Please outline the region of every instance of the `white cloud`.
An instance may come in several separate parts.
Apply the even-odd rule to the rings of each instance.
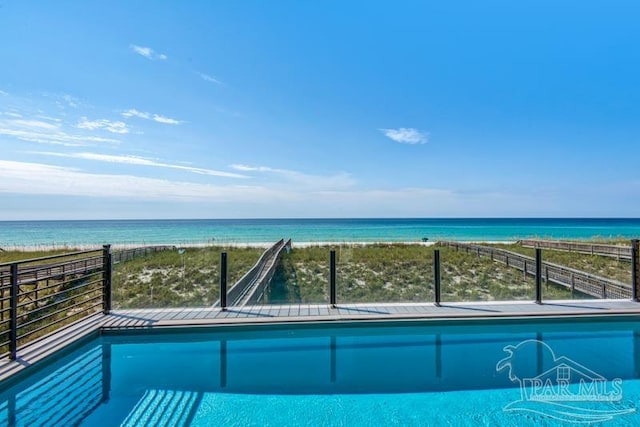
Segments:
[[[140,46],[134,44],[130,44],[130,49],[134,52],[150,60],[167,60],[167,55],[155,52],[152,48],[148,47]]]
[[[281,189],[272,186],[216,185],[172,181],[129,175],[89,173],[76,169],[45,164],[0,160],[0,193],[18,194],[22,197],[34,195],[85,196],[106,199],[121,198],[127,200],[129,206],[140,206],[143,201],[166,202],[167,209],[181,205],[174,202],[190,203],[195,202],[204,203],[181,211],[193,215],[201,215],[202,209],[206,209],[208,215],[246,217],[256,217],[256,212],[263,217],[422,217],[466,215],[470,211],[476,216],[507,216],[530,215],[541,212],[540,206],[571,205],[553,196],[542,196],[534,194],[484,193],[470,194],[444,189],[416,188],[400,188],[392,190],[366,189],[355,189],[332,191],[310,191],[306,188],[296,187]],[[162,212],[147,211],[147,217],[162,216]],[[10,215],[11,210],[3,210],[0,216]],[[127,215],[126,211],[112,213],[116,215]],[[424,236],[416,235],[416,241]]]
[[[198,72],[197,74],[204,80],[208,82],[214,83],[220,85],[224,84],[222,82],[216,78],[204,73]]]
[[[19,119],[21,120],[12,120],[11,122],[15,125],[22,128],[34,128],[41,129],[54,130],[59,129],[59,125],[37,120],[25,120]]]
[[[125,155],[112,155],[86,152],[76,153],[33,152],[33,154],[70,158],[98,161],[110,163],[115,163],[144,166],[159,167],[185,171],[197,174],[231,178],[247,178],[245,175],[229,172],[220,171],[209,169],[160,162],[156,160],[142,157]]]
[[[0,90],[0,95],[4,96],[8,96],[9,94],[6,92],[2,90]]]
[[[273,168],[264,166],[252,166],[240,164],[233,164],[229,166],[236,170],[244,171],[249,172],[249,171],[264,172],[269,172],[287,174],[296,174],[297,172],[289,170]]]
[[[166,124],[177,125],[183,123],[182,121],[158,114],[154,114],[147,112],[140,111],[135,109],[130,109],[121,113],[122,117],[130,118],[134,117],[148,120],[152,120],[156,122]]]
[[[351,187],[356,183],[350,174],[343,172],[330,175],[319,175],[309,174],[297,171],[284,169],[275,168],[264,166],[252,166],[240,164],[233,164],[229,166],[233,169],[244,172],[257,172],[274,174],[285,179],[287,185],[300,188],[304,188],[308,191],[320,189],[331,189]]]
[[[82,117],[76,127],[80,129],[86,129],[91,130],[102,129],[112,133],[119,134],[126,134],[130,132],[125,122],[119,121],[112,121],[105,119],[90,121],[85,117]]]
[[[62,95],[62,99],[66,102],[68,106],[75,108],[79,107],[80,103],[79,99],[67,94]]]
[[[399,128],[397,129],[379,129],[383,134],[394,141],[399,143],[412,144],[424,144],[428,142],[428,134],[421,132],[414,128]]]
[[[9,112],[0,113],[0,115],[4,115],[15,118],[22,118],[23,116],[22,114],[12,111],[7,111]]]
[[[58,123],[49,123],[44,121],[20,119],[20,120],[10,119],[12,120],[0,120],[0,134],[18,139],[23,141],[66,146],[83,146],[94,145],[97,143],[102,143],[119,144],[118,140],[110,138],[106,138],[88,135],[70,134],[62,130]]]
[[[144,119],[150,119],[150,114],[148,113],[139,111],[135,109],[130,109],[126,111],[122,113],[121,112],[122,116],[129,118],[134,117],[136,117]]]
[[[181,122],[181,121],[164,116],[156,114],[153,115],[153,120],[160,123],[167,124],[177,125],[183,122]]]
[[[125,197],[137,200],[194,201],[198,200],[217,201],[255,200],[261,202],[267,202],[275,196],[269,189],[255,186],[219,186],[186,182],[174,182],[166,180],[128,175],[86,173],[76,169],[45,164],[0,160],[0,193],[10,193],[21,194],[108,197]]]

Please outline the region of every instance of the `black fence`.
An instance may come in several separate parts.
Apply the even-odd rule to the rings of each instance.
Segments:
[[[17,350],[62,327],[97,314],[111,311],[111,281],[114,258],[118,255],[112,254],[110,246],[106,245],[101,250],[83,251],[0,264],[0,358],[16,358]],[[552,264],[545,264],[542,260],[542,249],[536,248],[536,258],[528,259],[523,271],[535,277],[535,302],[543,303],[542,280],[555,280],[551,270]],[[638,302],[640,286],[640,250],[638,240],[632,240],[631,245],[632,277],[631,284],[624,290],[624,296]],[[329,304],[333,306],[341,302],[347,303],[350,301],[338,301],[336,289],[340,284],[336,279],[336,251],[331,249],[327,258],[328,266]],[[437,305],[441,304],[440,249],[434,249],[432,270],[433,274],[433,302]],[[221,292],[219,305],[224,310],[227,305],[227,259],[225,251],[221,255]],[[118,259],[124,261],[141,255],[174,248],[169,246],[158,249],[131,251]],[[466,246],[464,250],[477,250],[478,256],[485,255],[504,263],[500,258],[504,251],[496,251],[484,255],[484,248]],[[598,297],[610,297],[614,288],[610,287]],[[514,254],[514,261],[516,256],[524,263],[525,259],[522,255]]]
[[[34,340],[55,331],[60,327],[77,321],[100,312],[107,312],[110,308],[111,254],[109,245],[100,250],[76,252],[59,255],[0,264],[0,357],[16,358],[17,349],[30,343]]]

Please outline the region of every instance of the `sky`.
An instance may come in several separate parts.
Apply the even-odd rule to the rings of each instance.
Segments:
[[[0,11],[0,220],[73,219],[402,217],[640,217],[640,4],[636,1],[336,1],[63,1],[3,0]]]

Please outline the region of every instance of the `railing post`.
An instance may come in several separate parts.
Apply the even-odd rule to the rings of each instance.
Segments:
[[[112,259],[111,246],[107,244],[108,245],[103,245],[103,313],[108,315],[111,310],[112,306]]]
[[[18,263],[12,263],[10,269],[11,278],[10,299],[10,337],[9,348],[11,360],[16,360],[17,356],[17,316],[18,294],[19,289],[18,282]]]
[[[575,277],[573,273],[572,272],[570,276],[571,286],[571,296],[572,300],[574,298],[575,290]]]
[[[542,253],[541,255],[542,250],[540,248],[536,248],[535,251],[536,273],[535,281],[536,291],[536,296],[535,303],[540,304],[542,303],[542,285],[541,287],[542,279]]]
[[[439,249],[435,249],[433,256],[433,263],[434,285],[434,298],[436,306],[440,306],[441,298],[441,286],[440,263],[440,253]]]
[[[631,242],[632,273],[632,300],[637,302],[639,301],[640,285],[640,240],[634,238]]]
[[[225,311],[227,306],[227,253],[222,251],[221,255],[220,288],[220,306],[223,311]]]
[[[330,254],[330,276],[329,280],[330,284],[330,303],[332,307],[336,307],[336,251],[331,249]]]

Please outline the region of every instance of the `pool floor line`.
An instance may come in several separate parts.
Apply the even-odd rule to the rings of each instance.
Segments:
[[[172,329],[182,327],[246,326],[276,324],[283,328],[288,324],[327,324],[389,321],[393,322],[412,321],[484,321],[491,320],[508,322],[512,319],[572,318],[619,316],[640,316],[640,303],[629,300],[556,300],[538,304],[528,301],[444,302],[439,307],[432,303],[345,303],[332,307],[328,304],[261,305],[237,307],[228,307],[226,311],[219,308],[211,308],[117,309],[106,315],[100,313],[74,323],[19,349],[17,360],[13,361],[7,358],[0,360],[0,386],[12,382],[26,370],[64,352],[60,351],[102,332],[109,333],[131,330]]]

